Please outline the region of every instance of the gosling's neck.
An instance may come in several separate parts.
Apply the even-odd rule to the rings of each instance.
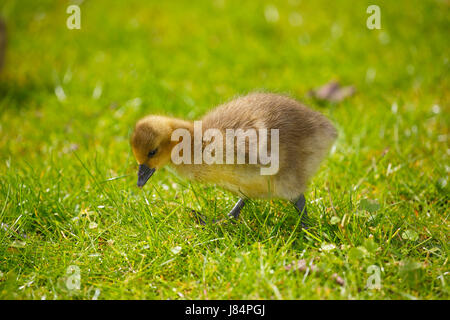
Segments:
[[[189,133],[190,139],[189,143],[191,147],[190,157],[191,159],[190,163],[183,162],[180,164],[175,164],[172,159],[172,157],[170,158],[169,165],[173,168],[180,174],[187,177],[195,179],[201,172],[203,165],[194,164],[194,123],[190,121],[179,119],[170,119],[169,124],[171,127],[171,138],[174,131],[178,129],[186,129]],[[180,140],[171,142],[171,152],[172,153],[173,148],[181,142],[181,137]]]
[[[194,131],[194,126],[193,122],[181,119],[174,118],[170,118],[167,122],[170,127],[171,134],[177,129],[185,129],[189,131],[191,135],[191,137]]]

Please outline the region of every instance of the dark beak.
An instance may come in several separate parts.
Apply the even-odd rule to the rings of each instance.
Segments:
[[[143,187],[155,171],[157,169],[153,168],[150,168],[146,165],[145,164],[141,164],[140,166],[139,164],[138,179],[137,186],[139,187]]]

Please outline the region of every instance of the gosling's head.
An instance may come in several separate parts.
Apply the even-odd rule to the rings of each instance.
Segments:
[[[137,122],[130,141],[133,153],[139,165],[138,178],[137,186],[142,188],[156,170],[162,167],[170,161],[172,147],[171,136],[173,130],[171,119],[163,116],[147,116]]]

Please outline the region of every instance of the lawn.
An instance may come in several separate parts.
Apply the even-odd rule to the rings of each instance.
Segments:
[[[66,28],[68,1],[4,1],[0,2],[0,13],[9,29],[5,63],[0,76],[0,299],[449,299],[449,178],[450,36],[450,3],[444,0],[382,1],[265,1],[216,0],[212,1],[78,1],[81,11],[81,30]],[[239,198],[213,185],[201,185],[181,178],[170,168],[159,170],[142,190],[136,187],[137,167],[128,141],[135,122],[144,115],[156,113],[196,120],[213,107],[252,90],[286,93],[326,115],[337,126],[340,137],[310,184],[306,196],[312,227],[303,231],[293,205],[284,201],[251,201],[243,210],[237,223],[199,225],[193,220],[192,209],[212,218],[222,218]],[[316,101],[307,92],[332,80],[356,87],[356,94],[338,103]],[[377,4],[381,11],[381,29],[367,29],[368,5]]]

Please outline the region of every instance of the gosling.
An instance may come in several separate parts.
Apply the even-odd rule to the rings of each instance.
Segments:
[[[227,216],[237,219],[247,199],[255,198],[264,199],[284,199],[292,202],[300,215],[302,226],[306,227],[307,215],[304,193],[309,180],[317,170],[320,163],[325,157],[337,137],[337,131],[330,121],[323,115],[306,107],[294,99],[281,95],[269,93],[250,93],[219,106],[202,118],[200,131],[203,135],[210,129],[214,129],[225,137],[228,129],[249,133],[253,129],[259,141],[265,140],[265,145],[272,153],[278,152],[278,170],[270,174],[262,174],[261,168],[267,168],[267,162],[261,161],[261,157],[251,159],[251,135],[247,134],[241,140],[241,144],[235,142],[241,138],[236,135],[236,140],[220,139],[214,135],[215,148],[210,154],[215,158],[215,162],[197,161],[193,151],[200,146],[200,153],[205,151],[212,139],[207,133],[199,143],[195,138],[188,142],[184,141],[186,148],[180,148],[181,140],[187,137],[174,133],[182,131],[187,132],[190,138],[198,133],[194,122],[157,115],[150,115],[138,121],[130,140],[133,153],[139,166],[137,186],[142,188],[157,169],[169,164],[180,174],[190,179],[205,183],[213,183],[241,197]],[[225,159],[229,151],[221,152],[222,143],[225,147],[231,143],[235,152],[231,159]],[[236,148],[244,142],[244,153]],[[265,139],[261,133],[269,132]],[[277,137],[272,130],[277,129]],[[259,144],[258,154],[262,150]],[[236,161],[241,155],[241,161]],[[180,156],[185,160],[180,162]]]

